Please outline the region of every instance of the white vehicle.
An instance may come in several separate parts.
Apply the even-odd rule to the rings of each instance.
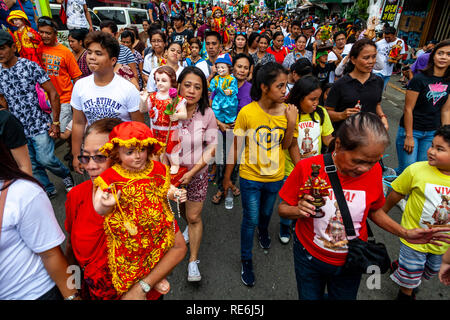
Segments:
[[[108,20],[114,21],[117,25],[119,30],[123,28],[132,26],[136,26],[139,32],[144,31],[142,24],[143,20],[149,20],[148,11],[144,9],[123,7],[94,7],[92,10],[98,17],[101,21]]]

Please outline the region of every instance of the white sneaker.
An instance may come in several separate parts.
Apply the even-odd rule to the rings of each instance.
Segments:
[[[189,238],[188,227],[187,225],[183,233],[182,234],[187,245],[189,242]]]
[[[196,282],[201,280],[201,275],[198,268],[198,263],[201,261],[197,260],[196,261],[190,262],[189,261],[188,268],[188,281],[191,282]]]

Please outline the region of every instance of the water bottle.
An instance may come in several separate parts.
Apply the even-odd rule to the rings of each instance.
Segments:
[[[227,195],[225,199],[225,208],[229,210],[231,210],[233,207],[233,194],[231,188],[229,188],[227,194]]]

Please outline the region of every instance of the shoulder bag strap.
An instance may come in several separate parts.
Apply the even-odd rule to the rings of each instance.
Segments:
[[[353,223],[343,191],[342,187],[337,174],[337,170],[334,164],[331,154],[329,153],[324,155],[325,171],[328,175],[331,184],[337,201],[339,206],[339,209],[341,213],[346,231],[347,236],[356,236],[356,232],[355,232]]]
[[[10,183],[10,181],[5,181],[3,185],[3,186],[7,186],[1,191],[0,198],[0,237],[1,235],[1,231],[3,215],[6,199],[7,193]]]

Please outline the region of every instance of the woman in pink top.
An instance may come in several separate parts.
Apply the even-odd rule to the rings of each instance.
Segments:
[[[178,77],[179,88],[180,95],[187,100],[187,119],[180,121],[179,135],[181,140],[180,165],[188,168],[188,172],[180,179],[181,184],[187,186],[187,201],[184,206],[184,216],[187,222],[188,226],[183,233],[184,238],[190,247],[190,255],[188,269],[188,281],[200,281],[201,277],[198,267],[198,255],[202,234],[203,224],[202,226],[201,214],[207,191],[208,183],[208,164],[215,155],[215,151],[217,144],[217,125],[214,113],[210,107],[208,97],[208,86],[204,73],[197,67],[191,66],[184,69]]]

